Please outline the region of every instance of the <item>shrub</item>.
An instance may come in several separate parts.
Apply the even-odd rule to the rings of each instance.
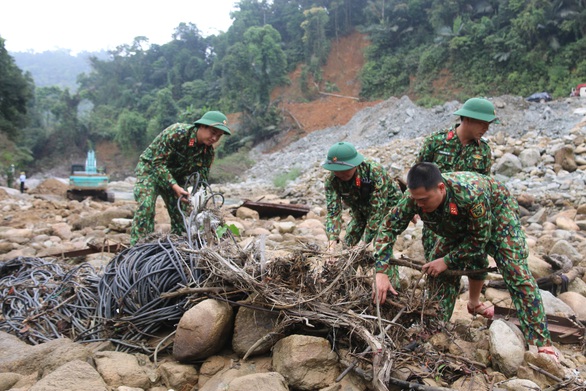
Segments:
[[[253,166],[254,162],[248,155],[248,149],[243,148],[237,152],[220,159],[215,160],[210,170],[209,181],[211,183],[229,183],[238,182],[240,173]]]
[[[301,170],[298,168],[293,168],[291,171],[278,174],[278,175],[273,178],[273,184],[276,188],[283,189],[289,181],[295,180],[301,174]]]

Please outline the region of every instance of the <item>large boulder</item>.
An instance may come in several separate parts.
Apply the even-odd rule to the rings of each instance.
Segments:
[[[317,337],[302,335],[291,335],[277,342],[273,349],[273,368],[285,377],[292,388],[303,390],[314,390],[323,388],[334,383],[339,371],[337,364],[338,359],[336,353],[332,351],[329,341],[325,339]]]
[[[186,312],[179,321],[173,347],[173,355],[176,360],[180,362],[189,362],[204,359],[219,352],[224,346],[229,337],[232,330],[233,320],[233,311],[229,304],[211,299],[207,299],[198,304]]]

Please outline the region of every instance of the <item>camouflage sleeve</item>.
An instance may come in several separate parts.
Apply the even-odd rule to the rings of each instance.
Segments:
[[[469,222],[466,230],[467,234],[444,258],[445,263],[447,264],[449,269],[457,269],[469,264],[482,265],[486,259],[486,247],[491,237],[491,231],[492,225],[491,218],[492,214],[490,204],[484,195],[478,193],[472,204],[468,206],[468,212]]]
[[[410,197],[409,192],[406,192],[395,206],[389,212],[382,223],[374,244],[375,262],[376,273],[385,273],[389,274],[390,265],[388,260],[393,257],[393,248],[397,238],[408,226],[412,219],[417,214],[416,205]]]
[[[208,181],[210,169],[215,157],[215,152],[213,147],[207,147],[206,151],[203,155],[201,168],[198,172],[200,173],[200,181],[204,181],[207,183]]]
[[[483,150],[482,157],[483,155],[482,165],[484,168],[483,170],[479,171],[481,174],[490,175],[491,168],[492,164],[492,153],[489,145],[487,144],[483,141],[481,141],[481,146],[482,144],[484,152]]]
[[[334,189],[334,185],[332,180],[332,176],[329,176],[325,183],[327,216],[326,217],[326,232],[329,240],[338,240],[342,225],[342,203],[341,198]]]
[[[389,177],[379,168],[375,176],[375,189],[371,196],[370,201],[371,205],[375,208],[370,215],[366,228],[364,236],[364,241],[368,243],[374,239],[379,231],[384,220],[391,208],[397,204],[401,197],[402,193],[396,181]]]
[[[385,176],[383,171],[380,166],[371,165],[371,171],[370,176],[373,182],[374,188],[370,195],[369,201],[371,208],[371,212],[368,219],[363,236],[365,242],[367,243],[373,240],[380,227],[382,222],[389,210],[387,197],[390,179]]]
[[[433,135],[429,135],[424,140],[423,145],[419,151],[418,155],[417,155],[415,163],[426,162],[433,162],[434,156],[433,139]]]
[[[184,138],[187,133],[182,127],[181,124],[175,124],[168,127],[155,138],[149,147],[151,150],[153,159],[151,164],[154,172],[152,173],[157,179],[158,183],[168,183],[169,187],[170,187],[177,183],[173,177],[167,165],[167,161],[169,157],[179,143],[185,141]]]

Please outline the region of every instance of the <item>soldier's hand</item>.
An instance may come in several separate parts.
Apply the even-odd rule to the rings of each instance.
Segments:
[[[387,295],[389,291],[394,295],[399,295],[394,289],[391,284],[388,276],[384,273],[377,273],[375,278],[376,280],[376,287],[373,286],[373,296],[372,294],[373,303],[377,303],[382,304],[386,301]]]
[[[189,203],[189,198],[190,194],[187,191],[177,184],[172,185],[172,189],[176,195],[176,197],[181,199],[181,202],[188,203]]]
[[[425,264],[422,268],[422,272],[429,275],[433,277],[436,277],[443,272],[448,269],[447,265],[444,261],[443,257],[430,262]]]

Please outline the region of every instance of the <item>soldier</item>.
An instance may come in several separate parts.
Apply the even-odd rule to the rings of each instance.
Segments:
[[[480,98],[471,98],[458,110],[453,115],[460,115],[460,122],[447,129],[439,131],[427,136],[421,149],[416,159],[416,163],[423,162],[431,162],[436,164],[442,173],[457,171],[472,171],[488,175],[492,164],[490,147],[483,136],[488,130],[491,123],[499,123],[494,106],[490,101]],[[437,239],[430,230],[424,227],[422,234],[423,247],[426,260],[430,262],[431,250]]]
[[[130,244],[134,245],[142,237],[154,231],[154,224],[156,200],[158,195],[162,196],[171,219],[172,234],[182,234],[185,230],[184,223],[177,202],[178,198],[184,203],[189,203],[189,194],[180,184],[184,184],[187,177],[196,172],[200,174],[200,181],[207,181],[210,167],[214,158],[214,145],[224,134],[231,135],[230,130],[227,125],[227,117],[219,111],[208,111],[198,120],[194,124],[178,123],[172,125],[163,130],[142,153],[136,168],[137,181],[134,188],[134,196],[137,203],[137,208],[132,223]]]
[[[539,289],[527,265],[528,250],[525,235],[518,217],[518,204],[503,184],[487,176],[472,172],[457,172],[441,174],[435,163],[422,162],[412,167],[407,176],[408,190],[387,216],[375,243],[376,259],[376,287],[372,295],[375,302],[384,303],[388,291],[397,294],[389,280],[389,260],[393,255],[393,249],[397,236],[406,229],[415,214],[419,214],[425,225],[439,237],[433,251],[433,261],[424,264],[422,271],[429,276],[429,280],[436,288],[445,322],[449,320],[453,311],[459,288],[459,278],[442,275],[445,270],[476,270],[488,267],[487,253],[493,257],[506,284],[517,311],[521,327],[528,343],[538,346],[538,351],[558,356],[552,345]],[[495,310],[480,303],[480,295],[486,273],[470,275],[468,311],[490,318]]]
[[[321,166],[332,172],[325,183],[327,212],[326,223],[326,230],[329,241],[328,249],[332,250],[339,241],[339,236],[342,229],[342,217],[343,203],[350,207],[351,220],[348,225],[344,239],[346,246],[354,246],[360,242],[369,243],[374,239],[384,217],[400,197],[401,192],[397,184],[380,164],[366,159],[358,152],[352,144],[347,142],[338,142],[329,149],[326,160]]]

